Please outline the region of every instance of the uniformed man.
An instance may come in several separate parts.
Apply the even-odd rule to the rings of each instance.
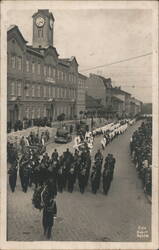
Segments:
[[[96,194],[99,187],[99,183],[100,179],[99,172],[96,167],[95,164],[92,169],[91,177],[91,181],[92,193]]]
[[[9,184],[12,192],[16,191],[15,190],[17,177],[17,166],[16,161],[15,163],[11,165],[10,169],[8,170],[9,178]]]
[[[84,193],[86,180],[86,170],[84,162],[81,162],[78,175],[78,179],[80,191],[82,194]]]
[[[91,157],[90,152],[91,151],[87,150],[86,166],[86,184],[85,185],[87,186],[89,178],[91,166]]]
[[[53,180],[49,179],[46,184],[46,185],[43,190],[41,195],[42,199],[43,207],[44,205],[43,211],[43,215],[42,222],[44,231],[44,235],[48,238],[46,239],[50,239],[51,237],[52,228],[54,223],[54,218],[56,218],[57,214],[57,209],[56,202],[55,198],[57,194],[57,190],[54,190],[54,187]]]
[[[59,155],[58,154],[57,150],[56,148],[52,154],[52,159],[54,160],[58,160]]]
[[[57,179],[57,184],[58,190],[61,194],[63,192],[63,188],[64,178],[63,167],[61,164],[59,170],[58,168]]]
[[[74,162],[71,166],[71,167],[68,173],[68,192],[72,193],[73,191],[74,186],[75,182],[75,167]]]
[[[110,168],[106,167],[105,167],[103,171],[103,191],[105,195],[107,195],[111,184],[111,173]]]
[[[111,180],[112,182],[113,178],[115,166],[116,161],[114,157],[113,158],[113,154],[110,154],[110,170],[111,176]]]
[[[103,160],[103,156],[99,148],[97,152],[98,153],[96,153],[94,158],[96,162],[97,160],[98,159],[99,159],[102,165]]]
[[[27,190],[29,182],[29,170],[28,166],[30,159],[29,155],[28,154],[24,154],[21,159],[19,163],[19,174],[21,182],[21,184],[23,192],[27,192]]]

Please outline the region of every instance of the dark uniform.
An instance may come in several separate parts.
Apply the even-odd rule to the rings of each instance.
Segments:
[[[110,168],[111,178],[111,182],[113,179],[114,172],[115,164],[116,160],[115,159],[111,153],[110,158]]]
[[[73,191],[75,180],[75,171],[73,163],[68,173],[68,191],[72,193]]]
[[[17,177],[17,168],[16,163],[14,166],[13,164],[9,170],[8,169],[9,179],[9,184],[12,192],[16,191],[15,190]]]
[[[100,151],[99,149],[95,155],[95,159],[94,157],[95,161],[99,160],[101,163],[102,165],[103,161],[103,156],[101,152]]]
[[[83,195],[85,189],[86,179],[86,170],[84,162],[82,162],[81,161],[78,175],[78,179],[80,191]]]
[[[57,183],[58,191],[62,193],[63,191],[63,187],[64,177],[63,170],[63,166],[60,166],[59,170],[58,168],[57,179]]]
[[[68,148],[67,149],[63,154],[64,160],[64,169],[63,167],[64,173],[64,188],[66,188],[68,179],[68,173],[70,169],[71,165],[73,162],[73,156],[71,152],[70,152]]]
[[[99,187],[100,177],[100,173],[94,165],[91,175],[91,181],[92,191],[95,195],[96,194]]]
[[[27,192],[27,190],[29,183],[29,172],[30,174],[29,165],[28,167],[30,159],[29,155],[23,155],[20,161],[19,166],[20,164],[19,174],[21,182],[21,185],[24,192]]]
[[[42,225],[43,223],[44,234],[47,238],[48,239],[52,238],[51,237],[51,233],[54,222],[54,218],[57,214],[57,210],[56,201],[54,200],[55,194],[56,193],[52,192],[52,183],[50,183],[50,184],[46,186],[42,192],[41,197],[42,195],[42,201],[44,205],[43,212]]]
[[[103,191],[106,196],[108,192],[111,184],[111,173],[109,168],[104,168],[103,173]]]
[[[59,156],[57,151],[56,148],[52,154],[52,159],[54,160],[58,160],[58,158]]]

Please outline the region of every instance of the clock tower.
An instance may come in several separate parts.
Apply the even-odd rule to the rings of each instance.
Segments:
[[[32,16],[33,20],[33,41],[32,46],[35,48],[45,48],[51,45],[52,47],[53,45],[53,38],[54,22],[55,20],[52,14],[53,13],[50,13],[48,9],[41,9]]]

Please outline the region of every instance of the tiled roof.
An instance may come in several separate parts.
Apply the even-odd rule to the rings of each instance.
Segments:
[[[111,78],[106,78],[102,76],[98,75],[97,76],[103,80],[105,87],[110,88],[112,88],[111,82]]]
[[[13,24],[14,25],[10,25],[7,30],[7,34],[8,33],[12,30],[14,29],[17,30],[17,31],[25,43],[27,43],[27,42],[24,38],[21,32],[20,31],[18,26]]]

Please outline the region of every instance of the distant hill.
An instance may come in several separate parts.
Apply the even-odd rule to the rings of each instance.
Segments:
[[[145,114],[152,114],[152,103],[143,103],[142,106],[142,113]]]

